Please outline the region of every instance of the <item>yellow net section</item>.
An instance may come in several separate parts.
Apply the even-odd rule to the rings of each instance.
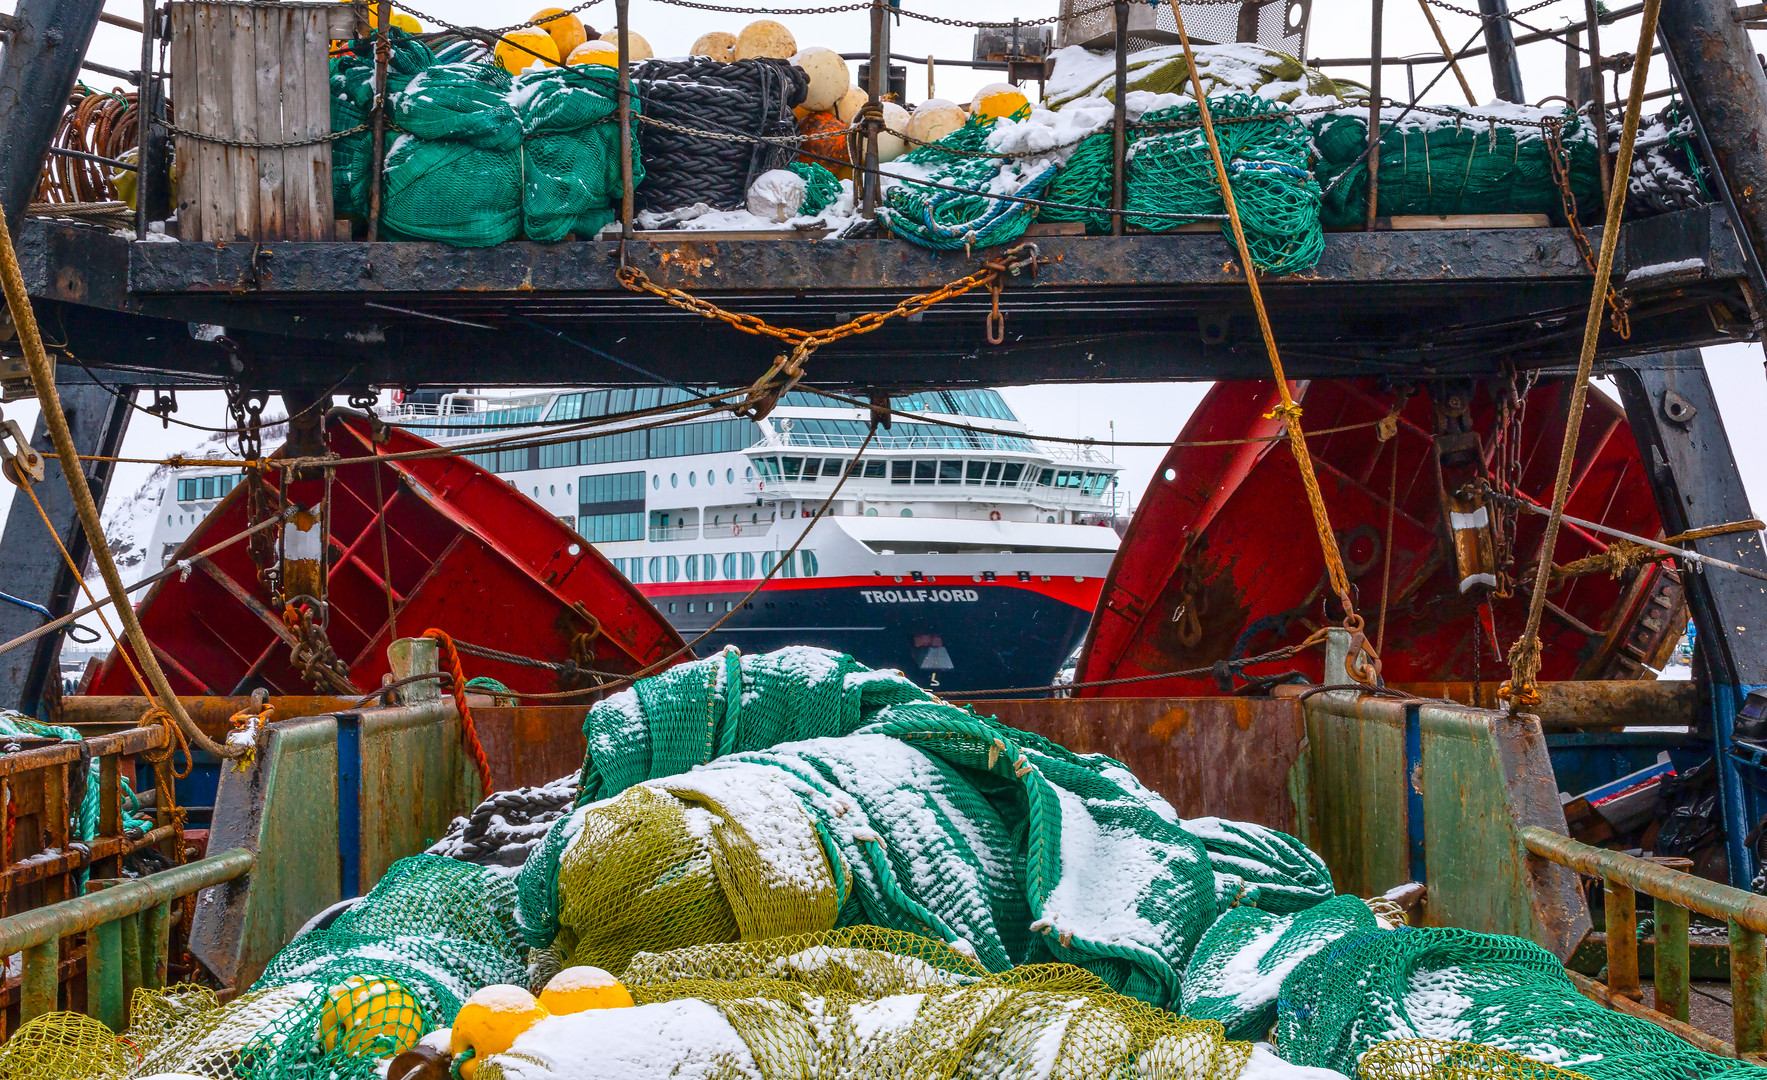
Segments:
[[[856,926],[834,931],[638,955],[621,978],[641,1006],[703,1002],[721,1016],[747,1053],[718,1074],[767,1080],[953,1080],[960,1078],[1078,1080],[1113,1077],[1140,1080],[1236,1080],[1253,1052],[1250,1043],[1228,1041],[1220,1023],[1185,1019],[1112,991],[1097,975],[1071,965],[1038,963],[991,976],[973,960],[941,942],[895,930]],[[561,1026],[528,1044],[484,1060],[476,1080],[540,1080],[568,1073],[568,1057],[549,1062],[533,1048],[570,1042],[557,1038],[581,1017],[558,1017],[540,1024]],[[597,1036],[579,1026],[571,1037],[588,1047]],[[625,1025],[621,1018],[603,1017],[594,1022]]]
[[[1402,1040],[1382,1043],[1366,1051],[1358,1065],[1359,1080],[1588,1080],[1582,1073],[1556,1067],[1493,1047],[1476,1044],[1433,1040]]]
[[[77,1013],[55,1012],[42,1015],[21,1026],[0,1049],[0,1080],[58,1080],[77,1077],[87,1080],[111,1080],[128,1076],[136,1061],[128,1046],[99,1021]]]
[[[779,806],[775,820],[764,822],[729,812],[715,794],[684,790],[681,796],[639,785],[604,804],[588,809],[581,830],[560,858],[559,885],[561,934],[556,945],[571,964],[621,971],[637,953],[832,928],[838,909],[833,878],[807,815],[796,806]],[[801,858],[784,863],[799,871],[789,878],[780,876],[781,861],[762,857],[760,844],[777,850],[781,833],[794,838]]]

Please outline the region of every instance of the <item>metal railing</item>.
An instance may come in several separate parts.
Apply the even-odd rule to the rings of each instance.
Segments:
[[[1651,1021],[1708,1051],[1727,1056],[1760,1055],[1767,1046],[1767,898],[1682,872],[1655,862],[1584,844],[1536,825],[1520,830],[1529,853],[1603,882],[1606,917],[1607,984],[1567,972],[1585,993],[1617,1010]],[[1689,1025],[1690,964],[1689,912],[1728,922],[1734,1041],[1728,1044]],[[1643,892],[1654,900],[1655,945],[1654,956],[1655,1009],[1642,1005],[1636,917],[1636,893]]]
[[[653,542],[665,542],[684,541],[698,539],[700,534],[700,527],[696,525],[673,527],[661,527],[653,526],[648,529],[648,541]]]
[[[773,522],[769,520],[756,523],[710,524],[703,526],[703,534],[706,539],[741,538],[749,538],[765,536],[771,530]]]
[[[86,1012],[117,1032],[126,1028],[128,1001],[137,987],[157,988],[165,984],[172,921],[171,903],[207,887],[237,878],[250,871],[255,859],[249,851],[239,848],[137,879],[118,882],[98,891],[0,919],[0,956],[23,952],[19,1023],[58,1009],[63,968],[63,940],[85,933]]]
[[[1117,468],[1108,456],[1094,447],[1065,443],[1047,442],[1028,435],[1006,432],[988,434],[951,430],[938,435],[889,433],[879,429],[867,453],[904,450],[929,450],[963,452],[983,451],[1032,455],[1055,464],[1075,464]],[[786,434],[775,434],[750,448],[750,452],[800,447],[805,448],[857,450],[865,441],[865,435],[831,434],[793,431]]]

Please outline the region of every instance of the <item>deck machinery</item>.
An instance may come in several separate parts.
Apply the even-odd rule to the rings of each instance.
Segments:
[[[20,215],[100,12],[99,0],[20,0],[0,69],[0,192],[39,319],[60,356],[59,376],[81,450],[103,456],[119,444],[130,413],[108,389],[232,388],[295,400],[388,387],[619,385],[654,379],[697,385],[746,385],[776,360],[777,344],[622,288],[617,271],[637,266],[654,282],[781,326],[826,329],[964,276],[998,251],[935,253],[889,238],[813,242],[785,239],[650,236],[550,245],[516,242],[474,251],[398,241],[143,243],[119,233]],[[1664,6],[1659,36],[1677,88],[1694,115],[1703,154],[1718,166],[1716,202],[1624,225],[1613,277],[1631,302],[1631,336],[1603,332],[1596,370],[1615,379],[1667,532],[1752,517],[1698,348],[1761,339],[1767,310],[1767,79],[1732,0],[1680,0]],[[860,396],[918,388],[1095,381],[1217,380],[1268,377],[1269,365],[1232,245],[1215,234],[1031,237],[996,295],[980,289],[876,333],[827,344],[809,359],[809,382]],[[1592,276],[1569,229],[1470,228],[1329,233],[1315,270],[1264,283],[1274,331],[1291,379],[1382,378],[1413,383],[1563,373],[1575,365]],[[1758,872],[1746,835],[1767,807],[1767,766],[1731,738],[1749,692],[1767,686],[1767,594],[1750,578],[1713,570],[1683,575],[1698,641],[1699,714],[1691,729],[1718,760],[1731,882],[1746,888]],[[74,606],[74,581],[28,537],[41,526],[14,502],[0,571],[9,591],[61,615]],[[10,657],[0,671],[0,704],[35,707],[59,643],[53,635]],[[1503,0],[1483,0],[1489,61],[1502,96],[1521,101],[1520,73]],[[1767,571],[1759,533],[1691,541],[1692,550]],[[79,536],[70,499],[44,484],[46,509],[64,535]],[[0,639],[27,630],[38,616],[0,607]],[[889,53],[882,17],[873,19],[875,57]],[[1004,315],[1004,338],[989,343],[988,313]],[[87,479],[101,493],[107,474],[99,463]],[[1637,12],[1629,8],[1600,16],[1609,23]]]

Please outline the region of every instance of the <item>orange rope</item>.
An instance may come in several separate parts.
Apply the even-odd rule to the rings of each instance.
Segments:
[[[466,681],[457,649],[451,637],[445,631],[429,627],[420,637],[435,639],[442,649],[447,668],[452,676],[452,693],[462,724],[462,743],[479,770],[483,797],[489,797],[493,792],[490,767],[479,739],[466,696]]]

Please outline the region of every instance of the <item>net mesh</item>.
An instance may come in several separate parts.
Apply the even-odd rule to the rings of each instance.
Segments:
[[[1564,225],[1563,202],[1549,161],[1553,151],[1540,126],[1529,123],[1503,124],[1450,110],[1450,117],[1414,113],[1402,119],[1398,108],[1383,113],[1378,190],[1378,212],[1381,216],[1498,213],[1541,213]],[[1322,215],[1327,227],[1355,227],[1365,222],[1367,201],[1367,114],[1348,110],[1315,117],[1309,124],[1319,157],[1317,176],[1325,191]],[[1583,211],[1600,214],[1599,166],[1593,129],[1572,111],[1531,110],[1525,117],[1552,118],[1563,125],[1561,162],[1569,171],[1569,185]]]
[[[872,927],[853,927],[827,932],[637,956],[621,978],[646,1014],[668,1018],[677,1006],[714,1010],[732,1037],[709,1074],[774,1080],[899,1080],[903,1077],[984,1077],[1086,1080],[1102,1077],[1201,1080],[1234,1080],[1253,1053],[1250,1044],[1229,1041],[1218,1022],[1183,1019],[1114,992],[1094,974],[1065,964],[1037,964],[990,975],[958,950],[916,935]],[[486,1058],[478,1069],[481,1080],[568,1076],[573,1047],[592,1046],[608,1028],[647,1031],[658,1022],[646,1016],[575,1015],[545,1020],[507,1053]],[[663,1034],[645,1049],[648,1069],[690,1071],[669,1058],[688,1052]],[[711,1026],[701,1020],[701,1053],[718,1042]]]
[[[1588,1080],[1581,1074],[1559,1068],[1492,1047],[1466,1043],[1422,1039],[1380,1043],[1361,1057],[1357,1074],[1360,1080],[1547,1080]]]
[[[898,161],[914,167],[912,173],[896,163],[891,171],[961,189],[956,191],[904,182],[888,188],[881,213],[893,232],[921,246],[946,250],[1007,244],[1021,237],[1037,215],[1035,205],[990,198],[989,194],[1007,194],[1030,199],[1038,198],[1058,173],[1057,165],[1043,160],[1011,160],[984,156],[997,120],[979,114],[937,142],[915,148]]]
[[[52,1077],[92,1077],[98,1080],[126,1076],[135,1062],[134,1054],[101,1022],[78,1013],[56,1012],[38,1017],[20,1027],[0,1048],[0,1077],[4,1080],[47,1080]]]

